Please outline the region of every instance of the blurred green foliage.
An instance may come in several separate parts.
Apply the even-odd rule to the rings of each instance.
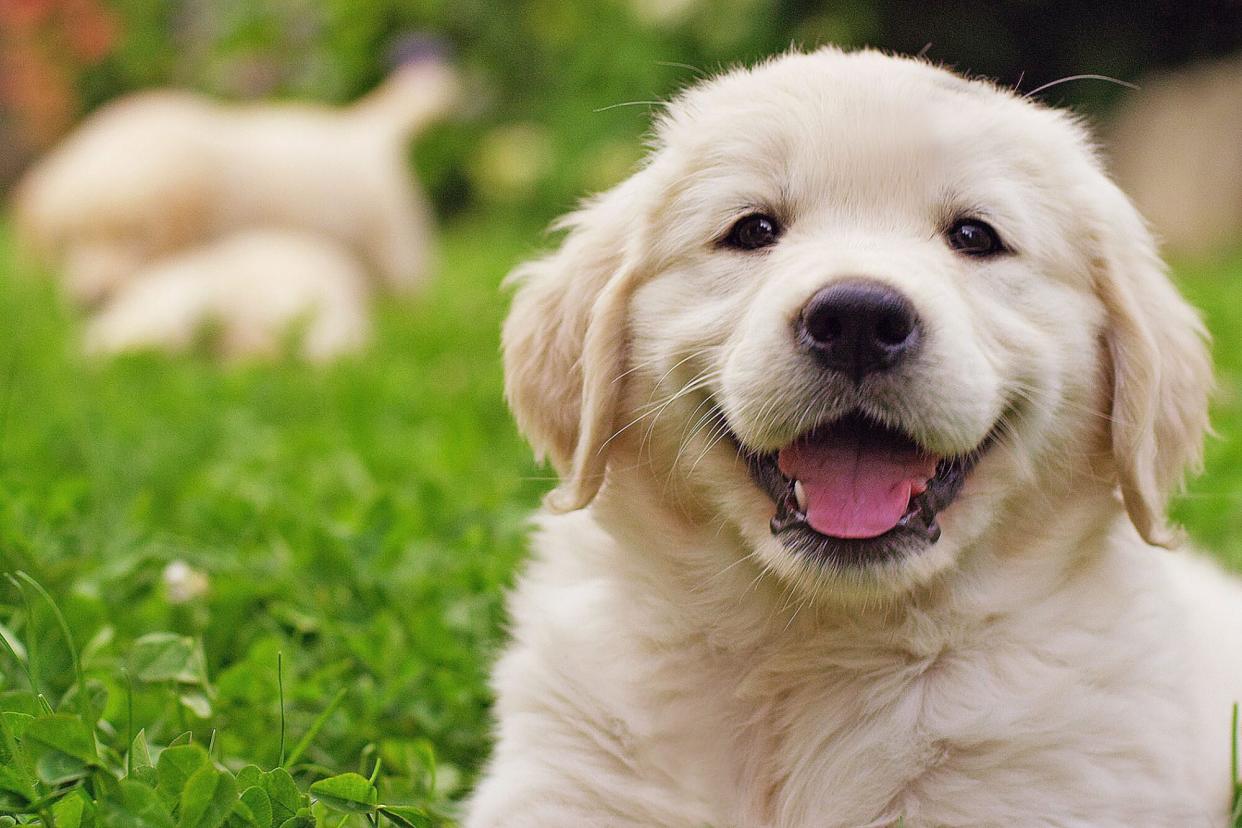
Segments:
[[[463,117],[424,136],[416,153],[420,173],[445,213],[508,202],[547,217],[566,210],[582,194],[608,186],[623,176],[639,155],[652,101],[661,100],[700,75],[738,61],[750,61],[795,45],[872,45],[910,53],[926,50],[930,58],[1028,89],[1067,75],[1096,72],[1132,81],[1148,69],[1221,53],[1242,46],[1242,5],[1215,0],[1194,4],[1147,0],[1119,6],[1012,0],[986,4],[787,0],[108,0],[122,26],[113,52],[79,78],[86,110],[125,91],[173,83],[232,99],[287,97],[344,102],[364,93],[391,69],[396,48],[411,33],[433,34],[449,46],[469,83]],[[1052,100],[1099,109],[1123,90],[1105,82],[1085,81],[1056,88]]]
[[[1212,336],[1217,385],[1212,414],[1213,434],[1206,440],[1205,455],[1206,474],[1190,481],[1186,493],[1173,501],[1172,512],[1174,519],[1187,527],[1193,540],[1215,554],[1234,569],[1242,571],[1242,350],[1237,346],[1242,340],[1242,250],[1235,250],[1233,257],[1173,264],[1179,286],[1190,301],[1201,310]]]
[[[126,90],[171,82],[226,98],[289,97],[345,102],[365,92],[383,78],[404,35],[432,34],[446,43],[467,80],[469,95],[461,117],[423,138],[418,153],[420,173],[445,211],[497,201],[540,205],[548,215],[569,206],[581,193],[611,185],[635,163],[650,115],[648,102],[664,97],[705,69],[781,49],[800,33],[798,20],[812,20],[810,12],[781,13],[772,0],[603,0],[591,3],[562,0],[416,0],[409,2],[190,0],[115,0],[125,28],[114,54],[83,78],[91,106]],[[849,30],[834,31],[837,40],[850,41]]]

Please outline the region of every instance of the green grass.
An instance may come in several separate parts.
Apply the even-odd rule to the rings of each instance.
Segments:
[[[537,222],[470,219],[447,228],[443,273],[423,302],[383,306],[374,350],[323,371],[293,363],[223,368],[204,358],[135,357],[98,365],[77,356],[78,325],[45,281],[0,279],[0,572],[26,572],[49,591],[76,644],[88,693],[77,691],[72,652],[48,603],[26,580],[0,584],[0,636],[22,649],[31,677],[0,645],[0,711],[31,705],[30,681],[51,707],[99,716],[100,762],[123,770],[132,733],[140,727],[152,754],[187,733],[234,772],[250,762],[269,770],[284,760],[302,788],[327,775],[353,770],[369,778],[379,761],[379,801],[445,805],[467,789],[487,752],[487,669],[503,635],[502,595],[522,557],[525,519],[549,484],[514,431],[501,397],[497,331],[506,304],[496,286],[509,267],[540,243]],[[1242,260],[1182,270],[1182,284],[1206,313],[1217,338],[1221,383],[1207,472],[1175,506],[1197,541],[1242,567]],[[163,572],[172,561],[183,561],[208,577],[204,595],[174,603]],[[0,238],[0,273],[12,272],[7,246]],[[276,661],[283,652],[283,717]],[[171,755],[201,761],[194,747]]]
[[[1213,352],[1216,365],[1218,388],[1214,400],[1212,421],[1216,433],[1206,442],[1206,469],[1204,474],[1191,482],[1186,493],[1173,504],[1173,515],[1189,529],[1193,540],[1214,553],[1235,569],[1242,570],[1242,253],[1241,249],[1237,255],[1214,262],[1177,266],[1178,281],[1184,293],[1203,313],[1214,340]]]
[[[282,652],[290,748],[341,690],[345,695],[292,770],[305,781],[327,772],[369,768],[383,756],[385,796],[404,798],[417,785],[426,744],[434,746],[441,795],[453,796],[469,783],[488,749],[486,671],[502,636],[502,594],[522,554],[525,521],[547,484],[514,429],[502,398],[497,335],[506,302],[496,287],[509,266],[539,242],[539,225],[459,224],[446,238],[445,272],[423,302],[383,307],[374,351],[323,371],[295,363],[222,369],[204,358],[136,357],[95,365],[77,356],[78,327],[47,284],[5,277],[0,284],[0,572],[29,571],[56,599],[82,652],[82,669],[108,698],[102,713],[124,745],[127,696],[123,669],[133,670],[133,641],[151,632],[170,631],[202,641],[212,714],[203,719],[160,683],[135,683],[132,714],[154,746],[190,729],[204,745],[212,738],[225,763],[275,766],[280,755],[276,655]],[[73,681],[68,649],[49,615],[35,600],[32,618],[15,589],[0,584],[0,621],[38,657],[33,672],[39,690],[56,706]],[[206,595],[182,604],[171,603],[162,573],[172,560],[185,561],[210,579]],[[0,655],[0,690],[28,690],[26,678],[11,658]],[[0,272],[13,270],[5,253]]]

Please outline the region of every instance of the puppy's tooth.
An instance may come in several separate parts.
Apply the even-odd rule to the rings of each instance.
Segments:
[[[804,487],[800,480],[795,480],[793,487],[793,492],[798,507],[800,511],[805,513],[807,508],[807,499]]]

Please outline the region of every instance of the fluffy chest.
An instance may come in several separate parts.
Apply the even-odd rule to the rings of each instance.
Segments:
[[[995,642],[989,647],[967,645],[925,656],[862,648],[831,651],[809,647],[741,660],[700,650],[690,659],[684,651],[664,676],[648,675],[630,735],[637,767],[656,769],[718,814],[716,825],[792,828],[891,824],[904,817],[908,824],[975,824],[1026,819],[1051,807],[1108,821],[1120,806],[1132,819],[1175,813],[1188,819],[1203,817],[1206,798],[1192,768],[1179,758],[1190,730],[1171,681],[1148,685],[1139,693],[1104,656],[1093,666],[1065,652],[1009,647]]]

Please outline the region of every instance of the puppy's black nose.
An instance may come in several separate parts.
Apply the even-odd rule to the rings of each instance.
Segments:
[[[891,369],[914,353],[921,341],[921,324],[912,303],[896,290],[878,282],[867,280],[850,280],[836,283],[822,289],[813,296],[802,309],[796,326],[799,343],[818,357],[822,364],[859,382],[868,374]]]

